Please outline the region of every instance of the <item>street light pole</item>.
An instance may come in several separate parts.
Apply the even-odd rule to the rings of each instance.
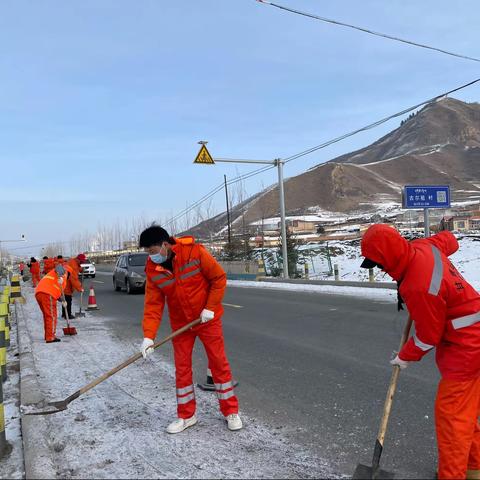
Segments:
[[[283,265],[283,278],[289,279],[288,258],[286,226],[285,207],[284,188],[283,167],[285,162],[281,159],[269,160],[234,159],[224,158],[210,158],[211,160],[209,163],[223,162],[221,163],[236,163],[259,164],[272,165],[277,167],[278,177],[278,182],[280,206],[281,226],[282,247]],[[207,141],[199,141],[198,143],[202,145],[202,149],[206,147]],[[204,163],[202,162],[194,162],[197,163]]]

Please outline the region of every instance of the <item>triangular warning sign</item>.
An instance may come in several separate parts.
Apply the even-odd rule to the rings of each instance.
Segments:
[[[215,163],[212,157],[207,149],[205,144],[202,144],[201,148],[195,159],[193,163],[202,164],[213,164]]]

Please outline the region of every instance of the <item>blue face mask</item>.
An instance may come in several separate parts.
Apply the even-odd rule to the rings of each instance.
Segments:
[[[163,263],[167,260],[167,256],[162,255],[161,253],[156,253],[158,254],[149,255],[150,258],[154,263],[159,264]]]

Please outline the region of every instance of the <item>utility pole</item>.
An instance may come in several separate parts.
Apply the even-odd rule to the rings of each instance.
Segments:
[[[228,244],[232,243],[231,242],[231,234],[230,217],[229,202],[227,186],[227,178],[225,174],[224,176],[225,191],[226,201],[227,218],[228,236]]]

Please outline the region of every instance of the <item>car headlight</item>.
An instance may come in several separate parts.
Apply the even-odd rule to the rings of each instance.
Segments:
[[[131,272],[131,277],[136,278],[143,278],[143,276],[135,272]]]

